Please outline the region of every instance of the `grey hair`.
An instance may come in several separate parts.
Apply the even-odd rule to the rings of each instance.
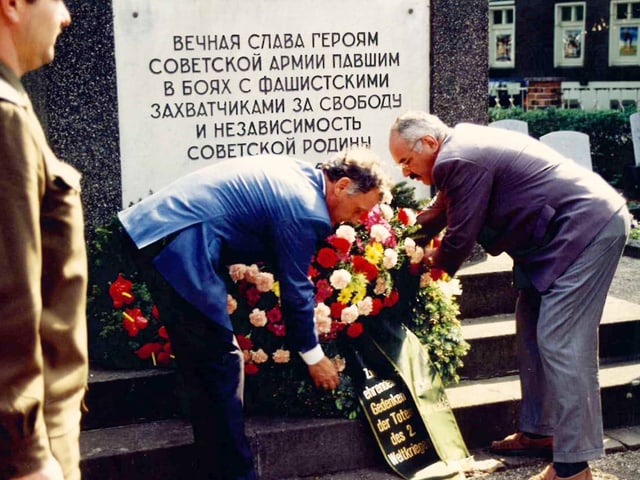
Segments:
[[[349,192],[350,196],[359,193],[366,193],[375,188],[380,189],[382,198],[391,189],[391,181],[382,168],[379,157],[368,147],[354,147],[343,150],[333,157],[318,165],[318,166],[327,176],[332,183],[342,178],[347,177],[352,180],[354,184]]]
[[[415,143],[426,135],[430,135],[440,142],[444,140],[449,131],[449,127],[441,120],[437,116],[421,111],[408,111],[397,118],[391,127],[391,131],[396,131],[398,135],[409,143]]]

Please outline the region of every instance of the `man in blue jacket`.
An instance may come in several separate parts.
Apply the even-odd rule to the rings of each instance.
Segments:
[[[518,454],[545,451],[553,454],[554,463],[530,480],[588,480],[592,477],[587,461],[603,454],[602,417],[599,392],[597,334],[608,290],[629,233],[630,218],[623,198],[598,175],[580,166],[527,135],[465,123],[450,128],[435,116],[422,112],[408,112],[396,120],[391,129],[389,145],[392,156],[406,175],[438,188],[435,201],[418,219],[427,240],[446,228],[440,247],[424,252],[428,263],[454,275],[477,241],[493,256],[505,252],[513,258],[515,279],[519,294],[516,310],[516,325],[522,394],[520,431],[491,445],[493,451],[502,454]]]
[[[135,245],[137,258],[170,336],[177,363],[186,385],[201,477],[227,480],[256,478],[251,452],[245,435],[242,411],[243,357],[233,333],[227,306],[227,294],[223,278],[229,264],[266,261],[275,267],[280,284],[281,301],[290,347],[300,353],[316,386],[334,390],[339,382],[338,371],[319,346],[314,320],[314,289],[308,277],[310,262],[319,242],[331,233],[332,226],[344,222],[355,223],[380,201],[389,184],[373,152],[358,148],[345,151],[317,166],[285,156],[266,155],[228,160],[189,174],[119,214],[120,221]]]

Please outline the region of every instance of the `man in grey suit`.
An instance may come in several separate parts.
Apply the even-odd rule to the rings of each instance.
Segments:
[[[629,233],[630,218],[623,198],[598,175],[580,166],[527,135],[465,123],[450,128],[435,116],[422,112],[406,112],[391,127],[389,147],[395,162],[402,167],[404,175],[436,187],[438,192],[434,201],[418,218],[425,242],[446,228],[441,244],[436,249],[426,249],[425,261],[454,275],[477,241],[493,256],[505,252],[514,259],[514,280],[519,293],[516,311],[516,323],[522,397],[520,431],[492,444],[492,451],[502,454],[553,453],[553,462],[531,480],[573,479],[584,480],[593,478],[587,462],[603,454],[602,418],[599,392],[597,332],[608,290]]]

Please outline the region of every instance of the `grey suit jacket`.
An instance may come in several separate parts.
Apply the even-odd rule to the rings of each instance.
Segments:
[[[418,220],[428,236],[447,228],[441,245],[434,257],[434,264],[452,274],[456,272],[477,241],[493,256],[506,251],[537,290],[543,292],[570,265],[606,223],[625,203],[625,199],[597,174],[581,167],[535,139],[523,134],[469,124],[459,124],[453,129],[438,153],[433,170],[434,185],[439,189],[435,203],[419,216]]]

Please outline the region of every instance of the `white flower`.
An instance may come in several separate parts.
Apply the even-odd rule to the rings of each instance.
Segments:
[[[273,288],[274,282],[274,276],[272,273],[264,272],[259,272],[256,278],[256,287],[258,291],[263,292],[269,292]]]
[[[396,250],[389,248],[385,249],[382,264],[385,269],[390,269],[396,266],[398,259],[398,254]]]
[[[250,283],[255,283],[257,277],[260,272],[258,266],[255,264],[250,265],[252,266],[247,266],[245,272],[244,276],[245,280],[249,282]]]
[[[233,314],[236,310],[238,306],[236,299],[229,294],[227,296],[227,311],[229,315]]]
[[[380,243],[382,243],[391,235],[387,228],[384,225],[376,224],[371,227],[370,234],[371,238]]]
[[[355,229],[351,226],[347,225],[342,225],[336,229],[336,233],[335,233],[337,237],[345,239],[351,243],[353,243],[356,239],[356,233]]]
[[[373,308],[373,301],[371,297],[367,296],[362,300],[357,303],[357,306],[359,315],[367,316],[368,315],[372,312]]]
[[[288,363],[290,360],[290,352],[287,350],[282,349],[278,349],[273,353],[272,357],[275,363]]]
[[[343,289],[350,283],[352,276],[347,270],[343,269],[335,270],[331,275],[329,279],[331,286],[336,289],[341,290]]]
[[[251,351],[251,359],[255,364],[265,363],[269,358],[262,348],[258,349],[260,350],[255,351]]]
[[[457,278],[453,278],[448,281],[444,281],[440,280],[437,283],[443,293],[446,297],[450,299],[455,296],[462,294],[462,291],[460,282]]]
[[[317,331],[322,334],[326,334],[330,332],[331,328],[331,319],[330,315],[331,311],[327,305],[323,303],[319,303],[314,309],[315,315],[314,317]]]
[[[254,308],[249,315],[249,320],[252,325],[256,327],[264,327],[267,323],[267,318],[266,313],[262,310]]]
[[[357,305],[351,305],[343,309],[341,313],[341,321],[347,324],[351,324],[357,319],[359,315],[358,313],[358,309]]]
[[[415,252],[416,246],[416,244],[414,240],[410,238],[406,238],[404,241],[404,247],[407,254],[407,255],[411,255]]]
[[[392,219],[394,215],[394,212],[391,206],[387,204],[380,204],[380,210],[382,217],[388,220]]]
[[[419,263],[421,262],[424,257],[424,250],[421,246],[417,246],[412,254],[410,254],[410,262],[414,264]]]
[[[393,196],[390,190],[389,189],[385,189],[381,202],[385,204],[389,204],[392,202],[393,198]]]
[[[229,274],[231,278],[234,282],[238,282],[238,281],[243,279],[246,271],[247,270],[247,266],[243,264],[234,264],[229,266]]]

